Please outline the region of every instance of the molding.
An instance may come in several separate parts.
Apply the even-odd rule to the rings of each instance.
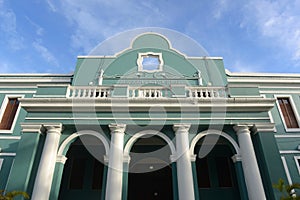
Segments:
[[[208,99],[186,98],[163,98],[158,100],[157,98],[150,99],[120,98],[111,98],[95,99],[96,98],[85,99],[52,98],[27,98],[25,99],[20,99],[21,104],[24,109],[28,111],[57,111],[61,112],[66,111],[71,111],[76,112],[77,107],[82,113],[85,109],[90,110],[91,106],[95,106],[95,111],[111,111],[113,107],[114,111],[122,111],[130,109],[135,109],[135,111],[148,111],[149,107],[158,106],[164,107],[166,111],[186,111],[190,112],[211,111],[216,111],[223,112],[227,111],[238,112],[245,112],[249,111],[254,112],[261,112],[268,111],[274,107],[275,99],[267,98],[228,98]],[[114,100],[113,103],[110,101]]]
[[[288,167],[286,160],[284,156],[281,156],[281,158],[284,168],[286,174],[289,184],[292,184],[292,182]]]
[[[224,132],[219,130],[209,129],[210,130],[206,130],[199,133],[193,138],[190,144],[190,155],[194,155],[194,149],[198,141],[203,137],[207,135],[217,135],[221,137],[223,137],[229,141],[235,150],[238,155],[240,154],[240,149],[238,144],[237,143],[231,136]]]
[[[171,139],[166,135],[156,130],[144,130],[142,131],[141,131],[132,135],[129,139],[125,145],[124,150],[124,152],[123,150],[125,156],[129,155],[131,149],[134,144],[139,138],[144,136],[146,135],[157,136],[164,140],[167,144],[171,151],[171,155],[173,155],[172,159],[173,158],[175,158],[176,161],[177,157],[176,149]]]
[[[233,162],[234,163],[243,161],[242,160],[242,158],[240,154],[236,154],[231,157],[231,158]]]
[[[274,132],[275,126],[275,124],[273,123],[268,123],[264,124],[255,124],[253,125],[255,126],[251,127],[251,132],[252,130],[253,134],[255,134],[259,132]]]
[[[26,93],[30,94],[34,94],[37,92],[35,91],[31,91],[27,90],[29,91],[15,90],[8,90],[10,91],[6,90],[0,90],[0,93],[9,94],[21,94],[19,93],[24,94],[28,94]]]
[[[121,134],[125,134],[126,126],[126,124],[109,124],[108,126],[111,132],[110,133],[112,134],[117,133]]]
[[[123,119],[142,120],[150,120],[148,119],[155,120],[181,120],[184,118],[180,117],[167,117],[169,118],[163,117],[157,117],[153,118],[149,117],[141,117],[135,118],[128,116],[130,117],[27,117],[24,119],[29,120],[75,120],[94,120],[92,119],[99,120],[104,120]],[[267,117],[206,117],[208,118],[202,117],[185,117],[184,120],[269,120],[269,118]]]
[[[45,132],[45,127],[43,127],[43,125],[39,123],[19,123],[21,124],[22,132],[23,133],[41,133]]]
[[[298,134],[287,134],[283,135],[281,134],[277,134],[273,136],[276,138],[300,138],[300,135]]]
[[[64,98],[67,96],[65,95],[33,95],[34,98]]]
[[[295,163],[298,171],[298,175],[300,175],[300,166],[298,161],[300,158],[300,156],[294,156]]]
[[[58,162],[64,164],[66,163],[64,162],[66,162],[68,158],[67,157],[63,155],[59,155],[58,157],[57,155],[56,162]]]
[[[138,68],[138,72],[145,72],[152,73],[159,72],[163,71],[164,61],[162,55],[162,53],[148,52],[144,52],[146,53],[138,53],[138,58],[136,62],[137,62]],[[151,70],[143,69],[143,61],[144,57],[149,56],[151,55],[152,56],[157,56],[159,61],[159,64],[158,69]]]
[[[175,133],[176,134],[181,133],[188,134],[189,132],[189,130],[191,126],[191,124],[175,124],[173,125],[173,129]]]
[[[280,150],[280,152],[279,150],[280,154],[300,154],[300,151],[294,150]]]
[[[16,156],[16,153],[0,153],[0,156]]]
[[[227,69],[225,69],[226,74],[230,76],[237,77],[245,76],[256,77],[264,77],[262,76],[269,77],[293,77],[300,78],[300,74],[286,73],[264,73],[248,72],[231,72]]]
[[[282,91],[278,90],[277,91],[275,90],[266,91],[260,90],[262,91],[258,91],[261,93],[266,94],[280,94],[284,95],[293,94],[300,94],[300,90],[298,91],[294,91],[288,90],[284,91],[280,90]]]
[[[0,173],[1,171],[2,166],[4,159],[2,158],[0,158]]]
[[[21,138],[21,136],[0,136],[0,140],[20,140]]]

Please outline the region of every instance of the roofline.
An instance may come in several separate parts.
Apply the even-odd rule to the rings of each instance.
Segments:
[[[251,72],[231,72],[227,69],[225,69],[225,71],[228,76],[237,77],[291,77],[300,78],[300,74],[298,73],[267,73]]]
[[[89,58],[97,58],[95,59],[100,58],[116,58],[116,56],[110,55],[106,56],[102,55],[80,55],[76,57],[79,59],[84,58],[82,59]],[[217,57],[211,56],[213,57],[207,56],[203,56],[195,57],[197,56],[192,56],[190,57],[188,56],[185,58],[190,59],[202,59],[217,60],[221,60],[224,58],[222,57]]]
[[[6,73],[4,74],[0,74],[0,77],[19,77],[17,76],[24,77],[71,77],[74,75],[72,74],[58,74],[42,73]]]

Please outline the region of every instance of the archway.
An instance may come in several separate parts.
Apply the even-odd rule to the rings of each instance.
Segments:
[[[58,199],[63,200],[77,200],[86,199],[86,197],[91,200],[95,199],[99,199],[105,194],[104,190],[105,186],[104,182],[106,178],[106,167],[104,164],[104,158],[107,153],[107,148],[106,144],[99,139],[95,139],[95,135],[91,134],[81,134],[80,137],[74,137],[70,136],[69,138],[65,140],[61,147],[69,147],[66,153],[67,160],[64,167],[62,177],[59,195]],[[96,138],[99,138],[98,134]],[[59,149],[63,151],[63,148]]]
[[[172,168],[170,162],[171,149],[165,139],[157,135],[150,134],[146,136],[146,134],[134,139],[135,141],[131,148],[129,153],[130,159],[128,174],[128,199],[133,200],[137,200],[141,199],[150,200],[164,200],[173,199],[173,195]]]
[[[241,199],[240,195],[236,170],[234,164],[232,160],[232,156],[239,154],[239,150],[238,146],[232,138],[228,135],[224,133],[217,134],[213,130],[211,135],[209,131],[204,133],[200,133],[197,141],[193,140],[192,144],[193,150],[193,154],[196,155],[196,166],[197,182],[199,193],[200,199],[207,199],[211,200],[218,199],[228,199],[237,200]]]

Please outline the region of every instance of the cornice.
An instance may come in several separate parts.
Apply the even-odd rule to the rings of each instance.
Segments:
[[[21,105],[27,112],[50,112],[48,111],[60,112],[64,111],[71,112],[90,112],[92,107],[94,111],[104,111],[109,112],[116,111],[120,112],[137,111],[149,111],[149,108],[154,107],[163,107],[166,111],[185,112],[207,112],[205,111],[214,112],[247,112],[245,111],[254,112],[262,112],[269,111],[274,105],[276,100],[272,98],[232,98],[208,99],[184,98],[172,98],[150,99],[139,99],[117,98],[90,99],[88,98],[81,99],[59,98],[23,98],[25,99],[20,99]]]

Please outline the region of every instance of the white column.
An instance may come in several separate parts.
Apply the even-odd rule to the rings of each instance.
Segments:
[[[41,157],[35,182],[32,195],[32,200],[48,200],[49,198],[52,182],[56,162],[58,146],[59,146],[59,142],[62,129],[62,125],[61,124],[58,124],[54,125],[45,125],[46,131],[47,129],[46,135],[46,139],[44,144],[43,151]]]
[[[106,196],[105,200],[121,200],[122,198],[122,190],[123,168],[123,154],[124,138],[124,134],[126,126],[125,124],[110,124],[109,127],[111,131],[111,140],[109,158],[108,172],[107,177]]]
[[[248,192],[249,200],[258,200],[258,199],[262,200],[266,199],[262,181],[261,178],[257,161],[251,138],[251,132],[250,132],[248,127],[246,126],[242,126],[238,125],[240,126],[235,126],[234,128],[238,136],[238,139],[240,147],[240,152],[242,160],[242,166],[245,178],[246,185]]]
[[[192,169],[189,151],[189,132],[190,125],[186,124],[174,124],[173,127],[176,136],[176,140],[177,162],[177,172],[178,186],[179,200],[193,200],[195,199],[194,192],[194,187]]]

